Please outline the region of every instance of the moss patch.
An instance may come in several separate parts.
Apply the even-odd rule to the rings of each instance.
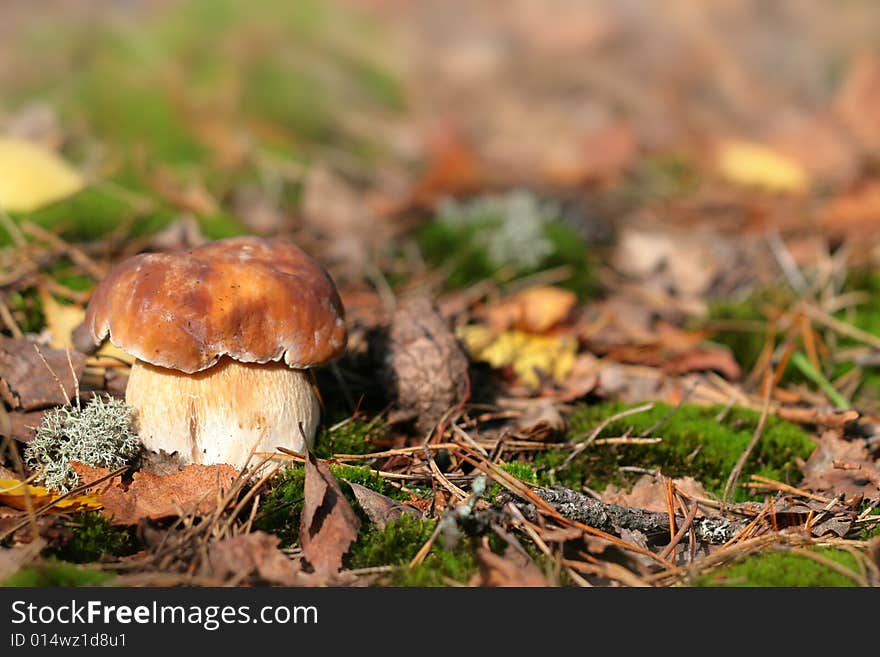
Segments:
[[[620,473],[619,466],[636,466],[661,470],[667,477],[691,476],[702,482],[710,492],[720,494],[732,468],[750,441],[760,414],[746,409],[731,409],[720,424],[716,418],[722,407],[705,407],[686,404],[676,408],[657,403],[652,410],[629,416],[611,423],[602,433],[602,437],[621,436],[629,431],[636,436],[648,432],[663,439],[661,443],[645,445],[606,445],[590,448],[552,478],[551,471],[561,465],[569,451],[555,450],[537,454],[534,464],[544,485],[556,483],[578,490],[584,485],[601,490],[609,484],[627,485],[633,482]],[[750,474],[758,474],[794,484],[801,478],[794,457],[807,458],[816,445],[804,430],[793,424],[769,416],[761,437],[743,471],[741,481],[747,481]],[[582,405],[572,414],[570,436],[577,436],[588,432],[606,418],[629,407],[623,403],[609,402],[592,406]],[[734,499],[746,499],[747,491],[741,487]]]
[[[300,464],[286,469],[270,483],[270,489],[260,506],[254,524],[255,528],[276,534],[281,538],[283,545],[293,545],[298,539],[299,525],[304,499],[305,470]],[[365,466],[331,465],[330,470],[339,482],[343,493],[356,510],[360,508],[347,482],[359,484],[386,496],[400,500],[409,499],[409,495],[396,488],[383,479],[373,470]]]
[[[708,587],[849,587],[856,586],[854,580],[808,557],[785,551],[769,551],[748,557],[744,560],[698,577],[693,585]],[[823,549],[815,549],[815,553],[831,560],[857,573],[858,569],[855,558],[845,550]]]
[[[336,454],[366,454],[370,452],[373,446],[372,439],[384,436],[386,429],[382,423],[376,421],[368,422],[355,418],[347,422],[338,424],[334,428],[324,428],[317,438],[314,452],[320,458],[329,458]]]
[[[77,563],[86,563],[98,560],[107,556],[120,556],[131,553],[134,549],[131,535],[127,530],[114,526],[98,512],[84,512],[74,515],[68,526],[72,533],[72,538],[66,543],[53,551],[52,555],[62,560]]]
[[[471,542],[465,538],[455,549],[449,550],[436,541],[424,562],[411,570],[407,565],[429,538],[436,525],[436,520],[415,519],[405,515],[395,522],[389,523],[383,531],[373,524],[359,536],[350,553],[350,568],[364,568],[378,566],[396,566],[395,570],[381,579],[381,584],[396,586],[425,587],[447,585],[448,580],[466,583],[478,569]]]
[[[94,586],[103,584],[114,577],[114,573],[89,569],[62,561],[49,559],[22,569],[2,582],[3,587],[63,587]]]

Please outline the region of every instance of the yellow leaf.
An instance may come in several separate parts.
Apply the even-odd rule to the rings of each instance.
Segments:
[[[77,192],[83,188],[84,182],[80,174],[53,152],[26,140],[15,138],[0,137],[0,209],[16,212],[29,212]]]
[[[798,162],[779,153],[761,144],[739,140],[728,140],[721,143],[717,157],[717,162],[720,173],[728,181],[739,185],[762,188],[778,192],[799,192],[805,190],[808,184],[808,176],[805,170]]]
[[[570,372],[575,361],[577,350],[577,341],[571,336],[538,335],[518,330],[506,330],[494,336],[488,327],[480,325],[471,325],[458,328],[457,335],[464,343],[471,357],[475,360],[486,362],[496,368],[511,367],[519,379],[531,387],[538,387],[540,383],[539,372],[552,377],[558,382],[562,382]]]
[[[72,331],[81,323],[86,312],[78,306],[60,303],[50,294],[41,289],[40,294],[42,307],[51,341],[50,346],[58,349],[73,348],[71,336]]]
[[[51,341],[51,346],[58,349],[73,348],[71,333],[83,320],[85,316],[85,310],[75,305],[62,304],[57,301],[48,293],[41,291],[41,301]],[[107,340],[96,353],[96,357],[109,357],[130,364],[134,362],[135,358]]]
[[[0,503],[21,510],[27,510],[27,497],[29,493],[33,507],[38,509],[51,503],[61,496],[51,492],[44,487],[30,485],[16,479],[0,478]],[[63,499],[52,507],[51,511],[63,512],[67,513],[80,510],[93,510],[103,508],[97,496],[92,494],[81,494]]]

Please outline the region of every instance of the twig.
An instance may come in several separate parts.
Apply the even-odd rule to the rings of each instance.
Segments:
[[[598,424],[588,435],[585,440],[574,445],[574,449],[572,451],[559,467],[553,470],[554,473],[562,470],[568,467],[572,461],[590,445],[594,442],[605,428],[613,422],[638,413],[650,410],[654,407],[654,403],[652,402],[633,408],[627,409],[616,414],[610,416]],[[583,437],[583,434],[575,438],[576,439]]]
[[[746,462],[761,436],[769,413],[772,388],[770,377],[768,377],[763,408],[760,418],[752,437],[748,445],[738,459],[728,478],[722,495],[722,499],[725,503],[729,501],[730,494],[735,488]]]
[[[71,406],[71,400],[62,382],[49,364],[45,357],[43,355],[38,344],[34,343],[33,346],[40,359],[43,363],[61,390],[63,396],[68,406]]]

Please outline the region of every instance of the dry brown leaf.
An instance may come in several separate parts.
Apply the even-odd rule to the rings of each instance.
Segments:
[[[255,573],[260,579],[268,583],[284,586],[297,586],[305,583],[299,564],[286,557],[278,547],[280,540],[277,536],[260,531],[239,535],[211,543],[208,548],[208,561],[214,574],[222,579],[239,578]]]
[[[237,469],[225,464],[210,465],[192,464],[172,474],[160,475],[139,471],[134,473],[133,480],[126,490],[119,486],[110,487],[98,497],[104,506],[103,514],[116,525],[134,525],[144,518],[154,519],[176,516],[194,511],[200,514],[208,514],[216,508],[218,495],[229,489],[237,475]]]
[[[411,506],[399,502],[359,484],[352,482],[347,482],[351,488],[359,504],[369,519],[381,529],[385,529],[386,523],[394,521],[406,514],[416,518],[422,515],[418,510]]]
[[[636,483],[629,493],[625,493],[613,485],[609,485],[601,496],[604,503],[658,512],[667,512],[668,508],[666,500],[664,484],[658,478],[651,475],[643,475]],[[709,499],[713,499],[712,494],[705,490],[702,484],[691,477],[684,477],[672,480],[675,487],[686,495]]]
[[[86,356],[73,350],[69,350],[70,364],[68,360],[68,352],[39,345],[27,339],[16,339],[3,337],[0,342],[0,392],[9,405],[27,411],[41,409],[66,403],[74,397],[75,382],[81,378],[85,367]]]
[[[528,289],[486,307],[480,314],[494,331],[500,332],[511,328],[534,333],[543,333],[567,318],[577,303],[577,296],[571,291],[551,286],[543,286]]]
[[[827,431],[820,436],[817,447],[802,467],[804,475],[802,486],[812,491],[824,491],[831,495],[843,494],[847,497],[861,495],[869,499],[876,499],[880,490],[880,464],[871,456],[863,439],[844,440],[837,431]]]
[[[330,577],[338,573],[342,566],[343,557],[356,538],[360,525],[359,519],[342,493],[338,483],[326,464],[309,454],[305,464],[304,504],[300,524],[300,541],[304,555],[319,576]]]
[[[527,557],[508,545],[503,556],[497,554],[486,548],[478,548],[476,555],[480,566],[479,581],[479,586],[496,587],[546,587],[551,585],[533,562]]]

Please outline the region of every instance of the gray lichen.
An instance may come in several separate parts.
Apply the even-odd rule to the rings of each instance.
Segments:
[[[95,396],[85,407],[64,406],[48,411],[37,429],[35,438],[26,446],[25,457],[28,467],[39,472],[37,481],[49,489],[65,493],[79,484],[79,477],[69,462],[76,461],[92,466],[113,469],[126,465],[143,449],[133,427],[133,409],[121,400],[110,397]]]
[[[528,191],[519,189],[503,195],[489,195],[463,202],[450,199],[444,200],[439,207],[438,220],[454,228],[470,226],[478,229],[472,238],[480,245],[493,263],[500,266],[509,265],[518,270],[538,267],[555,249],[553,242],[545,236],[545,229],[548,223],[558,218],[558,210],[554,203],[542,201]]]

